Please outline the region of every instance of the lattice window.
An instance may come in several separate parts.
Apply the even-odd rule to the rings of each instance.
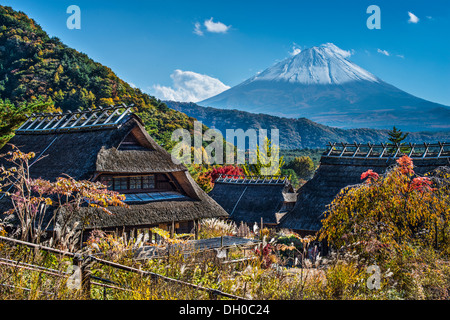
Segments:
[[[105,185],[106,185],[109,190],[122,191],[130,191],[128,192],[139,190],[153,190],[157,187],[156,183],[156,179],[154,174],[150,175],[134,176],[118,176],[102,175],[99,180]]]

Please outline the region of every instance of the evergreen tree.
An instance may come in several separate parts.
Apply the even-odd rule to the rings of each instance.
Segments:
[[[388,140],[393,144],[398,144],[400,145],[403,140],[405,140],[409,133],[404,133],[399,129],[398,129],[394,126],[392,130],[388,132],[389,137]]]

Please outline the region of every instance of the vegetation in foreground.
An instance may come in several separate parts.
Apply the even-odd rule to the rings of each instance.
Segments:
[[[171,278],[251,299],[448,299],[450,285],[449,242],[449,188],[450,174],[447,168],[439,168],[431,176],[421,177],[416,175],[410,158],[403,156],[396,166],[381,176],[370,170],[363,174],[364,183],[342,191],[331,205],[323,224],[319,238],[326,239],[333,249],[332,254],[324,258],[317,254],[314,238],[302,238],[293,232],[250,229],[246,226],[212,219],[201,221],[199,238],[208,238],[226,235],[236,235],[263,240],[257,248],[250,250],[233,249],[229,252],[228,259],[236,263],[225,263],[213,252],[197,252],[187,255],[174,249],[176,244],[184,244],[188,235],[170,236],[169,232],[158,229],[151,230],[160,237],[158,242],[152,241],[145,232],[130,238],[98,231],[92,234],[81,250],[76,244],[80,234],[67,227],[55,238],[51,238],[46,244],[68,251],[78,250],[85,255],[97,255],[104,259]],[[9,169],[2,168],[2,189],[13,185],[16,193],[2,192],[11,199],[13,206],[10,216],[15,212],[21,227],[12,236],[39,243],[45,234],[35,231],[33,224],[41,227],[46,210],[53,206],[75,212],[82,203],[107,209],[107,205],[123,205],[120,195],[103,190],[100,185],[63,178],[54,183],[30,178],[28,174],[29,161],[35,156],[15,150],[7,154],[15,165]],[[78,290],[70,289],[70,258],[1,242],[0,273],[2,296],[6,299],[67,299],[90,298]],[[92,261],[89,269],[95,279],[106,279],[114,285],[104,286],[93,280],[90,297],[108,299],[209,299],[209,295],[182,284],[159,279],[155,280],[135,273],[118,270]],[[152,246],[163,252],[170,246],[173,250],[154,259],[135,260],[135,251],[144,245]],[[369,269],[377,265],[379,282],[374,288]],[[7,235],[2,226],[1,235]]]
[[[319,236],[329,242],[333,252],[322,258],[316,249],[317,242],[311,237],[304,238],[286,230],[252,229],[245,225],[238,226],[231,222],[212,219],[203,220],[200,225],[199,238],[208,238],[226,235],[238,235],[263,241],[256,248],[243,250],[237,247],[229,251],[226,264],[217,251],[184,253],[178,249],[192,236],[188,234],[171,237],[169,232],[155,228],[151,230],[153,235],[157,234],[157,242],[145,231],[133,235],[95,232],[78,252],[182,281],[186,283],[157,279],[103,265],[95,261],[90,261],[91,281],[90,297],[72,286],[71,259],[65,256],[32,249],[2,241],[0,245],[0,278],[2,299],[211,299],[209,294],[185,284],[189,283],[250,299],[448,299],[450,290],[449,231],[449,172],[444,168],[427,177],[420,177],[415,174],[411,160],[405,156],[398,161],[398,165],[381,177],[370,170],[362,175],[364,183],[344,191],[332,202]],[[152,259],[136,260],[136,252],[145,245],[163,253]],[[54,241],[53,246],[58,247],[60,243]],[[102,279],[108,279],[106,286]]]

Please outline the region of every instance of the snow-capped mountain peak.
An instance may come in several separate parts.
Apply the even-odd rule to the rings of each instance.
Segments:
[[[246,83],[257,81],[284,81],[293,83],[312,84],[340,84],[352,81],[364,80],[374,82],[379,82],[378,78],[369,72],[363,69],[347,59],[352,53],[342,49],[331,43],[327,43],[322,45],[306,49],[297,54],[278,63],[246,81]]]
[[[200,105],[218,108],[236,109],[253,113],[262,113],[289,118],[303,117],[322,124],[344,128],[367,128],[390,129],[395,125],[406,131],[435,130],[450,130],[450,108],[414,96],[383,81],[349,60],[353,52],[343,50],[331,43],[306,49],[278,63],[249,79],[217,95],[199,102]]]

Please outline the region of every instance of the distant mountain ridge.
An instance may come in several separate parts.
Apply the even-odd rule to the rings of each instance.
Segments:
[[[365,143],[369,142],[374,143],[384,143],[388,141],[388,130],[364,129],[345,129],[335,128],[323,125],[304,118],[295,119],[278,117],[264,114],[256,114],[237,110],[219,109],[208,107],[203,107],[195,103],[191,103],[168,101],[164,101],[168,107],[186,114],[197,119],[210,128],[214,128],[219,130],[225,135],[226,129],[241,129],[246,130],[251,128],[256,129],[279,129],[280,137],[280,146],[282,149],[325,148],[329,142]],[[415,143],[445,141],[450,141],[450,132],[414,132],[409,134],[407,140]]]
[[[395,125],[410,131],[439,130],[450,130],[450,107],[435,103],[416,97],[389,84],[348,60],[350,53],[332,44],[328,43],[323,45],[307,49],[292,57],[286,59],[241,83],[217,95],[199,102],[199,105],[225,109],[236,109],[253,113],[260,113],[291,118],[307,118],[318,123],[341,128],[363,128],[388,129]]]

